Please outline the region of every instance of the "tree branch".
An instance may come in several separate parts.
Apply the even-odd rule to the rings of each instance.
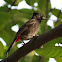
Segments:
[[[49,7],[49,0],[46,0],[46,18],[48,19]]]
[[[29,42],[23,46],[21,47],[17,50],[11,55],[0,62],[17,62],[25,56],[30,52],[36,49],[50,41],[56,38],[61,37],[62,37],[62,24],[58,25],[60,26],[55,27],[55,28],[50,30],[50,31],[45,33],[41,35],[36,37],[36,36],[31,40],[29,41],[31,42]]]
[[[46,18],[47,18],[46,22],[47,23],[48,19],[49,9],[49,0],[46,0]],[[45,28],[45,32],[46,32],[48,27],[47,25],[46,23]]]
[[[9,12],[10,11],[12,6],[16,4],[14,3],[18,0],[14,0],[12,3],[10,8],[8,8],[7,12]]]

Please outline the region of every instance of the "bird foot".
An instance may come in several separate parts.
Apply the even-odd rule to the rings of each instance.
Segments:
[[[22,41],[22,45],[25,45],[24,41],[23,43]]]

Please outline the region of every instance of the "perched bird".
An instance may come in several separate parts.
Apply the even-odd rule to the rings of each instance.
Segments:
[[[40,26],[41,20],[45,19],[47,19],[43,17],[43,16],[38,13],[34,12],[32,18],[28,21],[20,28],[16,34],[16,35],[12,43],[7,51],[6,55],[7,54],[8,54],[11,49],[12,47],[13,49],[13,47],[16,43],[17,42],[21,40],[24,41],[22,40],[27,40],[33,38],[33,36],[37,35],[37,31],[38,32]]]

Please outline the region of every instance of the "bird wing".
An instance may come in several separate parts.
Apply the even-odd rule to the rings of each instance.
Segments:
[[[18,31],[16,35],[16,37],[20,36],[21,34],[27,30],[36,23],[35,19],[30,19],[32,20],[27,21]]]

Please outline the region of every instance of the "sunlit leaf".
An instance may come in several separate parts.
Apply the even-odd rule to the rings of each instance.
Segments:
[[[2,43],[1,42],[0,40],[0,60],[4,55],[3,56],[4,53],[4,47]]]
[[[59,12],[61,11],[57,9],[51,9],[51,13],[57,17]]]
[[[18,5],[20,1],[21,2],[23,0],[4,0],[5,2],[12,5],[13,3],[13,7],[15,5]]]
[[[28,5],[34,6],[34,3],[38,1],[39,0],[25,0]]]
[[[45,17],[46,15],[45,16],[46,11],[47,7],[46,9],[47,5],[45,4],[47,4],[47,0],[39,0],[38,5],[38,11],[44,15]],[[50,10],[51,9],[51,5],[50,0],[49,0],[48,5],[48,10]]]
[[[62,21],[61,20],[57,20],[59,21],[53,22],[54,26],[55,27],[62,23]]]
[[[5,27],[5,26],[10,20],[10,14],[5,12],[0,12],[0,30]]]
[[[43,57],[54,58],[58,57],[62,57],[62,48],[60,47],[46,47],[44,48],[43,48],[35,50],[37,53],[38,54]]]
[[[61,11],[60,17],[62,20],[62,13]]]
[[[44,45],[44,47],[51,47],[55,46],[56,43],[59,43],[57,44],[62,43],[62,37],[58,38],[57,38],[53,40],[52,40]]]
[[[37,33],[40,34],[41,34],[45,32],[45,28],[46,22],[44,19],[41,23],[39,32]]]
[[[6,3],[11,4],[12,2],[12,0],[4,0]]]
[[[16,0],[15,5],[17,5],[23,0]],[[13,1],[15,0],[11,0]]]
[[[58,57],[60,58],[56,58],[54,59],[58,62],[62,62],[62,57]]]
[[[7,9],[8,9],[7,5],[3,5],[5,6],[0,7],[0,12],[4,12],[3,11],[7,13]]]

